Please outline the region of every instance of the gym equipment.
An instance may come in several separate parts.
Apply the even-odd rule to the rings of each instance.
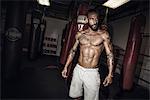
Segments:
[[[145,21],[145,16],[140,14],[141,15],[138,15],[132,18],[130,26],[130,30],[128,39],[127,44],[127,45],[124,58],[123,65],[123,87],[122,85],[123,90],[131,90],[133,86],[134,77],[134,73],[136,65],[138,58],[139,53],[141,44],[141,33],[144,32],[145,23],[146,19]]]
[[[17,1],[10,1],[7,6],[6,19],[5,30],[6,30],[5,34],[4,45],[3,57],[4,63],[2,67],[2,71],[4,76],[2,77],[5,78],[7,80],[12,79],[17,77],[19,72],[21,59],[22,53],[22,38],[24,31],[25,24],[25,20],[26,12],[25,14],[26,3]]]

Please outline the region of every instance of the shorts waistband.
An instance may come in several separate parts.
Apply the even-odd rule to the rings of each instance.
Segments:
[[[83,70],[93,70],[97,71],[99,68],[98,67],[94,68],[90,67],[92,68],[84,67],[82,67],[82,66],[78,64],[75,66]]]

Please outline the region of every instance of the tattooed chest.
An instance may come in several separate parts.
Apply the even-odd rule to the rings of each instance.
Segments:
[[[81,45],[86,45],[95,46],[99,46],[103,41],[103,40],[99,35],[97,36],[92,36],[82,35],[84,36],[80,37],[79,41]]]

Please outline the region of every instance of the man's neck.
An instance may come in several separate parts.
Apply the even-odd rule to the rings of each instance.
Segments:
[[[89,29],[89,33],[94,33],[98,32],[98,30],[96,31],[93,30],[89,27],[88,31]]]

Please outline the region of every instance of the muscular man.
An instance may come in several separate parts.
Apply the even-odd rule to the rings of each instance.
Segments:
[[[76,35],[76,41],[74,45],[71,50],[64,68],[62,72],[62,76],[65,78],[67,78],[67,68],[74,58],[75,52],[77,49],[78,44],[80,48],[80,54],[78,59],[78,63],[74,69],[69,94],[70,97],[75,98],[81,97],[82,95],[83,89],[84,91],[84,100],[98,100],[99,98],[100,77],[98,70],[98,64],[99,58],[104,48],[105,48],[107,56],[107,60],[109,72],[103,83],[104,85],[105,86],[106,86],[112,83],[113,71],[112,73],[113,67],[113,59],[112,46],[110,40],[109,33],[108,35],[107,31],[101,30],[98,28],[98,13],[94,10],[89,10],[88,14],[87,15],[88,19],[88,23],[89,27],[87,30],[79,32]]]

